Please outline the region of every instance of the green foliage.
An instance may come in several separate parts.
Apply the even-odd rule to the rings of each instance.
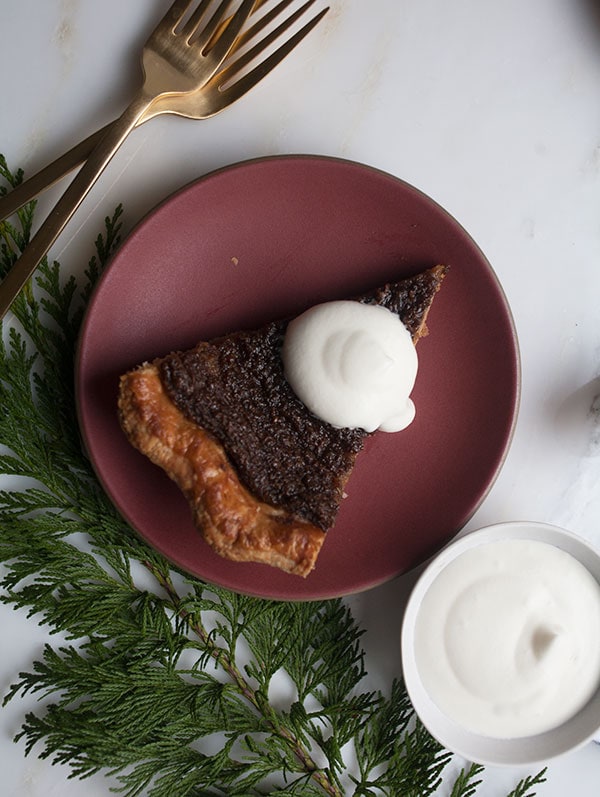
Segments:
[[[521,781],[513,791],[511,791],[508,797],[534,797],[535,793],[529,790],[534,786],[539,785],[545,781],[546,768],[545,768],[534,776],[528,776]]]
[[[474,779],[483,772],[483,767],[473,763],[471,766],[462,770],[456,779],[450,797],[472,797],[476,792],[481,780]]]
[[[417,721],[401,682],[393,682],[389,695],[360,691],[366,668],[358,628],[342,600],[292,604],[259,600],[212,587],[175,570],[128,527],[103,492],[82,449],[76,418],[73,376],[75,347],[84,309],[104,265],[119,242],[121,207],[106,222],[80,286],[73,277],[62,284],[58,263],[43,262],[34,281],[12,306],[17,323],[4,330],[0,348],[0,469],[25,481],[0,493],[0,557],[4,564],[1,601],[26,611],[54,632],[65,633],[69,644],[47,647],[28,672],[20,673],[4,702],[29,693],[45,698],[46,707],[26,716],[18,737],[27,752],[70,765],[74,777],[85,778],[100,772],[115,776],[124,795],[157,797],[278,795],[285,796],[399,795],[419,797],[435,793],[450,758]],[[5,274],[30,236],[33,213],[33,204],[19,212],[14,223],[0,223],[0,270]],[[457,777],[450,797],[471,797],[479,767],[470,767]],[[285,679],[290,696],[283,707],[272,696],[276,679]],[[11,174],[0,155],[0,174],[10,187],[21,181],[22,173]],[[543,777],[524,780],[510,797],[524,797]],[[353,750],[357,767],[347,767]]]

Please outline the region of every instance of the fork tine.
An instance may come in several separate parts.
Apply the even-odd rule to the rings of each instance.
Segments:
[[[310,32],[321,20],[329,10],[328,6],[317,14],[289,39],[263,61],[234,83],[224,88],[225,84],[232,80],[243,66],[239,66],[242,60],[244,65],[253,59],[246,57],[250,52],[240,58],[234,63],[217,73],[209,82],[205,88],[214,90],[211,106],[212,116],[238,100],[272,71]],[[252,52],[259,50],[263,47],[259,44],[252,48]],[[312,5],[313,0],[309,0],[307,6]]]
[[[227,95],[239,91],[243,94],[264,77],[292,51],[318,23],[325,15],[329,9],[328,7],[317,14],[275,51],[245,75],[229,87],[221,89],[221,93]],[[211,79],[210,83],[217,82],[220,88],[228,83],[305,13],[314,4],[315,0],[308,0],[305,4],[287,18],[246,52],[241,55],[234,61],[221,70]],[[264,27],[262,19],[248,31],[248,38]],[[276,12],[290,4],[293,0],[284,0],[272,11]]]
[[[202,18],[210,5],[211,0],[202,0],[198,4],[196,9],[185,24],[181,28],[180,33],[189,39],[193,34],[199,25]],[[186,6],[190,6],[190,0],[187,1]],[[181,19],[183,15],[179,18]]]
[[[211,2],[211,0],[202,0],[198,7],[192,14],[189,19],[183,27],[181,32],[189,41],[199,29],[202,18]],[[222,0],[220,6],[213,14],[203,30],[203,36],[213,36],[217,28],[221,18],[231,4],[232,0]]]
[[[155,33],[165,30],[174,30],[181,21],[190,5],[191,0],[174,0],[174,1],[170,8],[155,28],[154,33]]]
[[[230,4],[230,0],[223,0],[203,30],[201,36],[193,43],[203,51],[207,51],[209,59],[219,64],[226,58],[243,26],[254,9],[257,0],[242,0],[236,12],[232,15],[223,31],[213,44],[211,40],[222,22],[225,13]],[[212,44],[209,51],[207,47]]]
[[[295,0],[281,0],[275,7],[266,13],[256,22],[250,27],[239,35],[230,51],[230,55],[240,49],[264,29],[286,9]],[[268,0],[258,0],[255,10],[256,11]],[[307,6],[305,6],[296,14],[299,16]]]
[[[230,21],[231,17],[228,17],[221,21],[205,48],[205,51],[209,51],[214,45],[218,39],[227,27]],[[244,45],[248,40],[249,31],[242,31],[239,36],[235,39],[234,43],[231,48],[229,54],[230,55]],[[256,12],[270,0],[256,0],[252,14]],[[274,12],[268,12],[270,16]]]

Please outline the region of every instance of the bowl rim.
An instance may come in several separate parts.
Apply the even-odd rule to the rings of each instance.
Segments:
[[[416,714],[434,738],[447,749],[477,764],[497,766],[516,766],[544,764],[550,760],[578,749],[598,736],[600,729],[600,686],[585,706],[566,722],[546,732],[526,737],[502,739],[488,737],[468,731],[444,714],[432,700],[421,682],[414,652],[413,641],[418,611],[422,600],[429,587],[442,571],[461,554],[483,544],[510,539],[530,540],[548,543],[569,553],[586,567],[600,584],[600,553],[589,541],[559,526],[537,521],[509,521],[485,526],[456,538],[432,559],[418,579],[411,592],[404,613],[401,632],[401,659],[405,685]]]

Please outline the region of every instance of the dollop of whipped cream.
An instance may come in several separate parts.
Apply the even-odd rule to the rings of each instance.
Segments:
[[[414,419],[415,407],[409,396],[414,385],[418,366],[417,354],[409,332],[396,314],[381,306],[352,301],[333,301],[314,306],[290,322],[287,329],[282,350],[285,376],[298,397],[314,415],[336,427],[362,428],[369,433],[379,429],[388,433],[405,429]]]
[[[547,542],[509,538],[481,544],[461,554],[440,571],[425,595],[416,618],[414,656],[424,688],[443,713],[465,729],[494,738],[520,738],[550,731],[576,714],[592,698],[600,685],[600,585],[589,571],[571,554]]]

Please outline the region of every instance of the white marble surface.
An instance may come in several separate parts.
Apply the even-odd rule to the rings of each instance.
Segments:
[[[459,219],[485,252],[502,282],[513,311],[521,347],[523,377],[521,408],[513,445],[499,479],[468,529],[502,520],[531,519],[560,524],[600,544],[600,230],[600,15],[593,0],[453,0],[331,0],[329,17],[289,60],[243,101],[213,120],[199,123],[166,116],[153,121],[131,135],[52,251],[67,269],[80,270],[105,214],[123,201],[129,227],[172,190],[214,168],[251,157],[282,153],[317,153],[345,157],[376,166],[417,185]],[[151,28],[167,7],[167,0],[21,0],[17,4],[4,1],[0,12],[1,46],[0,148],[11,165],[34,171],[120,111],[138,83],[137,53]],[[10,740],[30,702],[13,702],[0,713],[0,793],[9,797],[109,795],[106,780],[66,781],[67,771],[29,757]],[[356,617],[365,628],[371,684],[385,688],[399,668],[398,638],[403,603],[412,575],[350,600]],[[33,621],[0,606],[0,688],[2,692],[37,655],[47,635]],[[547,783],[537,793],[546,797],[598,795],[600,748],[592,744],[551,764]],[[523,772],[489,769],[481,796],[505,795]],[[59,195],[53,189],[39,205],[43,213]]]

